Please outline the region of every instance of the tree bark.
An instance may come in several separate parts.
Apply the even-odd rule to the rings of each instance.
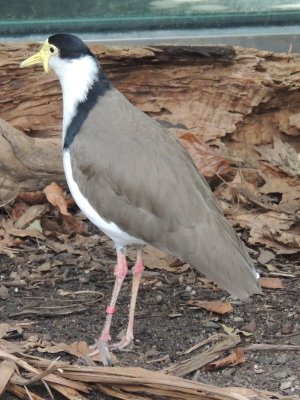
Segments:
[[[250,49],[223,47],[159,47],[109,48],[98,45],[91,45],[92,50],[99,58],[104,69],[117,88],[127,96],[129,100],[158,121],[164,124],[179,137],[188,132],[198,135],[207,143],[222,148],[223,144],[231,145],[259,145],[263,143],[271,143],[274,135],[283,135],[299,149],[300,119],[300,59],[299,55],[278,54]],[[60,136],[62,117],[61,90],[57,79],[53,73],[45,74],[40,67],[28,69],[19,69],[20,62],[38,50],[39,45],[13,43],[0,45],[0,83],[2,91],[0,106],[0,159],[0,196],[3,200],[20,190],[38,191],[53,180],[64,183],[60,153]]]

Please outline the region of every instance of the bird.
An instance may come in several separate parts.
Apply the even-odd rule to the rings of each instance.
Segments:
[[[81,39],[69,33],[58,33],[47,38],[39,52],[20,63],[21,68],[41,64],[47,74],[52,69],[60,81],[63,97],[62,148],[63,163],[67,184],[75,201],[86,217],[112,240],[116,249],[117,261],[114,271],[115,281],[110,302],[106,308],[105,322],[99,338],[96,342],[96,349],[108,359],[109,349],[122,349],[131,344],[134,338],[134,316],[138,290],[144,266],[142,251],[144,246],[148,244],[166,252],[189,264],[235,297],[242,299],[261,292],[257,273],[245,246],[223,214],[207,182],[199,172],[189,154],[168,130],[132,104],[109,80],[96,57]],[[133,270],[131,296],[127,329],[120,342],[110,345],[110,327],[121,287],[128,270],[126,252],[127,246],[136,246],[137,255]]]

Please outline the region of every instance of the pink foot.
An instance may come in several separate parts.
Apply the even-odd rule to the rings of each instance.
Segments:
[[[98,339],[94,345],[90,346],[91,352],[86,355],[92,358],[99,357],[100,355],[100,360],[98,359],[96,360],[102,362],[104,366],[114,365],[112,364],[116,363],[113,361],[113,357],[110,352],[108,346],[107,342],[101,341],[103,340]]]
[[[119,342],[114,343],[109,346],[110,349],[113,350],[121,350],[127,347],[133,343],[133,338],[134,340],[133,334],[129,332],[127,332],[122,338]]]

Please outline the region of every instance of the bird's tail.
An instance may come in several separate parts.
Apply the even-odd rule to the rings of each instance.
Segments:
[[[225,218],[218,215],[218,217],[213,216],[209,224],[209,229],[205,230],[197,230],[195,239],[199,245],[197,250],[188,256],[188,262],[195,268],[201,272],[235,297],[243,299],[256,293],[262,293],[258,282],[259,274],[255,271],[253,263],[243,243],[238,237],[234,230]]]

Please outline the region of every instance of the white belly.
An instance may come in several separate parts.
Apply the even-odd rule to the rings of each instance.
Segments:
[[[113,240],[116,245],[124,247],[131,244],[140,245],[144,245],[145,242],[130,235],[120,229],[117,225],[112,222],[108,222],[102,218],[80,191],[78,186],[73,177],[71,165],[70,154],[68,150],[63,150],[63,159],[64,169],[66,177],[67,182],[71,193],[78,206],[88,219],[102,231]]]

